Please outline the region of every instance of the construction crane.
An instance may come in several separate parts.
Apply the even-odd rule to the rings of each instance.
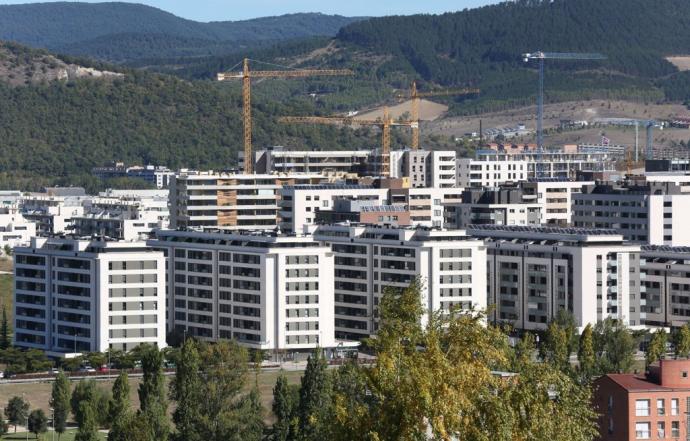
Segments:
[[[618,126],[626,126],[635,128],[635,162],[639,162],[639,127],[641,126],[646,129],[646,159],[653,159],[654,152],[653,143],[653,130],[655,126],[663,130],[663,124],[657,120],[621,118],[597,118],[592,121],[596,124]]]
[[[440,96],[457,96],[473,94],[478,94],[481,90],[468,88],[449,90],[444,90],[424,92],[418,92],[416,81],[413,80],[409,97],[412,101],[412,115],[411,119],[412,139],[411,148],[416,151],[419,147],[420,101],[421,98]]]
[[[307,124],[352,125],[379,126],[382,130],[382,156],[381,175],[386,176],[390,176],[390,153],[391,141],[390,130],[391,126],[403,126],[412,127],[415,121],[394,121],[390,116],[388,108],[384,106],[382,119],[356,119],[350,116],[344,117],[313,117],[285,116],[278,119],[279,123],[294,124]]]
[[[539,64],[539,79],[538,92],[537,115],[537,142],[538,152],[543,152],[543,134],[544,90],[544,60],[548,59],[561,60],[602,60],[607,58],[603,55],[598,53],[569,53],[547,52],[538,51],[536,52],[523,54],[523,59],[525,63],[531,60],[538,60]]]
[[[217,74],[218,81],[226,81],[238,79],[242,79],[243,99],[244,165],[244,174],[253,174],[252,139],[251,98],[251,78],[300,78],[314,76],[331,76],[354,75],[354,72],[348,69],[303,69],[281,70],[251,71],[249,63],[250,59],[244,58],[242,63],[243,67],[242,71],[231,71]]]

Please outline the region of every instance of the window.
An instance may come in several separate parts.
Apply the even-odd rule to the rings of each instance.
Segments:
[[[650,414],[650,400],[636,400],[636,416],[649,416]]]
[[[671,415],[675,416],[679,415],[679,399],[675,398],[674,397],[671,401]]]
[[[663,399],[657,399],[657,414],[660,416],[664,416],[665,414],[665,400]]]
[[[665,423],[663,422],[657,422],[657,437],[661,439],[665,438]]]
[[[671,436],[675,438],[681,437],[680,436],[680,422],[678,421],[672,421],[671,424]]]
[[[650,439],[651,436],[650,431],[650,423],[648,422],[639,422],[635,424],[636,439]]]

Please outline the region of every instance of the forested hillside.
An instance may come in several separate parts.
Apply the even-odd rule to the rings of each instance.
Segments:
[[[34,47],[41,47],[67,54],[88,56],[104,60],[117,62],[152,56],[199,56],[234,52],[244,47],[259,46],[265,43],[314,36],[333,36],[343,26],[359,19],[339,16],[313,13],[294,14],[240,21],[226,21],[203,23],[184,19],[156,8],[134,3],[101,3],[56,2],[0,6],[0,39],[17,41]]]

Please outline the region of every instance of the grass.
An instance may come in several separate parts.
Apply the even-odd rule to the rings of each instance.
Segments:
[[[23,395],[33,409],[38,408],[43,410],[48,416],[50,412],[49,400],[52,386],[52,382],[21,384],[8,383],[0,384],[0,410],[4,408],[11,397]],[[273,398],[272,391],[279,373],[275,371],[262,371],[257,378],[257,382],[267,422],[271,422],[273,417],[271,411]],[[137,391],[141,378],[130,378],[130,400],[133,408],[138,410],[139,404]],[[302,371],[286,371],[285,373],[290,384],[298,384],[302,375]],[[96,386],[106,389],[111,389],[115,378],[112,380],[98,381]],[[247,380],[247,388],[254,386],[254,373],[249,373]],[[170,377],[165,377],[168,382]],[[72,439],[63,437],[62,439]]]
[[[0,440],[25,441],[27,438],[26,432],[19,432],[15,434],[11,433],[4,436],[0,437]],[[76,430],[69,430],[64,433],[60,436],[60,441],[73,441],[77,432]],[[52,432],[50,431],[39,436],[39,440],[46,441],[52,441]],[[28,437],[29,440],[36,440],[35,435],[29,432]],[[103,440],[106,440],[107,438],[104,433],[99,433],[99,437]],[[55,434],[55,440],[58,440],[57,434]],[[12,426],[10,426],[10,430],[14,430]]]

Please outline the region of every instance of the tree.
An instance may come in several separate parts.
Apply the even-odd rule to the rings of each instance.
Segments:
[[[53,425],[54,429],[58,434],[58,441],[63,433],[66,431],[67,420],[70,412],[70,384],[69,380],[63,371],[59,371],[52,386],[51,398],[49,403],[53,411]]]
[[[675,352],[676,357],[686,358],[690,357],[690,325],[686,323],[686,324],[679,328],[675,330],[673,336],[673,340]]]
[[[295,426],[296,418],[296,408],[299,398],[299,389],[290,386],[284,372],[281,372],[276,381],[273,391],[273,401],[272,410],[276,420],[273,426],[272,435],[274,441],[287,441],[296,435],[296,430]]]
[[[129,396],[130,392],[130,388],[128,376],[126,372],[121,372],[114,383],[112,389],[112,396],[108,410],[109,416],[108,420],[111,426],[113,426],[115,422],[119,420],[130,413],[130,400]]]
[[[326,439],[326,432],[329,422],[327,416],[330,410],[330,397],[331,385],[326,362],[321,349],[317,348],[308,358],[306,369],[301,381],[298,406],[299,428],[299,436],[301,440],[310,441]]]
[[[38,439],[38,435],[46,432],[48,424],[48,419],[43,410],[39,409],[35,409],[29,414],[28,421],[28,430],[36,436],[36,439]]]
[[[551,364],[555,367],[565,372],[569,370],[570,366],[569,362],[570,352],[570,340],[569,331],[560,325],[555,321],[551,321],[548,325],[544,340],[540,348],[543,359]]]
[[[594,373],[596,368],[596,358],[594,348],[593,333],[591,325],[587,324],[580,337],[578,352],[579,370],[581,377],[584,382],[588,382]]]
[[[152,345],[146,345],[142,350],[142,360],[143,378],[138,390],[140,402],[140,414],[145,417],[153,431],[154,437],[157,441],[167,441],[170,431],[170,425],[168,419],[167,411],[168,405],[165,390],[165,382],[163,374],[163,354],[158,348]]]
[[[112,423],[112,427],[108,434],[108,441],[157,441],[154,437],[153,431],[146,418],[142,415],[138,415],[131,412],[127,412]]]
[[[634,362],[634,355],[637,349],[637,342],[628,328],[621,322],[615,319],[609,317],[596,323],[593,334],[595,351],[597,362],[597,368],[595,374],[618,373],[630,372]]]
[[[577,351],[579,342],[577,328],[577,324],[574,315],[568,310],[561,308],[557,312],[553,320],[556,324],[557,323],[565,332],[568,343],[568,353],[571,354]]]
[[[660,329],[653,334],[648,346],[646,353],[645,358],[647,365],[660,360],[666,353],[666,346],[668,337],[664,329]]]
[[[0,411],[0,436],[7,434],[9,429],[8,424],[5,420],[4,421],[3,415]]]
[[[96,418],[95,413],[96,391],[96,386],[94,380],[81,380],[76,385],[72,392],[70,403],[71,408],[75,421],[80,428],[83,423],[84,414],[83,416],[80,412],[84,407],[80,405],[85,402],[90,403],[87,407],[93,411],[93,417]]]
[[[175,376],[170,385],[170,397],[178,403],[172,416],[177,430],[174,438],[180,441],[201,441],[200,434],[196,425],[200,419],[202,395],[203,392],[199,373],[200,369],[200,358],[196,342],[192,339],[185,340],[176,358],[177,367]]]
[[[10,347],[11,345],[9,326],[6,309],[5,305],[3,305],[2,312],[2,321],[0,325],[0,350],[4,350]]]
[[[596,416],[590,409],[590,391],[550,364],[533,362],[529,357],[522,357],[522,373],[509,377],[495,375],[494,370],[504,370],[510,362],[506,335],[500,330],[487,324],[483,313],[454,310],[445,314],[439,312],[431,314],[425,327],[420,322],[422,310],[418,283],[400,292],[386,291],[381,301],[379,335],[370,343],[378,356],[371,368],[351,365],[333,377],[333,409],[328,440],[386,440],[391,439],[422,440],[429,439],[448,440],[452,439],[506,441],[520,440],[541,441],[589,441],[594,437]]]
[[[14,396],[9,401],[5,409],[5,414],[10,424],[14,425],[14,432],[16,433],[18,425],[26,425],[30,407],[29,403],[19,396]]]
[[[517,343],[512,351],[511,370],[513,372],[520,372],[528,365],[532,362],[536,348],[534,335],[528,332],[527,331]]]
[[[11,246],[10,246],[7,244],[5,244],[3,249],[5,256],[11,256],[13,251]]]
[[[78,432],[75,437],[75,441],[100,441],[100,438],[98,434],[97,419],[93,401],[88,400],[84,400],[79,403],[77,413],[80,417]]]

